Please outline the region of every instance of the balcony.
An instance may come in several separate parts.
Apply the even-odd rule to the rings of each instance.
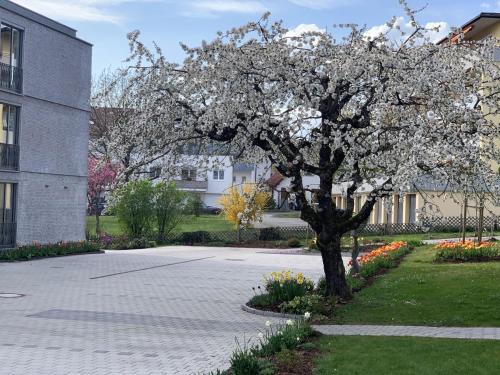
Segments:
[[[16,244],[16,232],[17,224],[15,223],[10,222],[6,222],[4,223],[0,223],[0,248],[5,248],[14,247]]]
[[[22,69],[8,64],[0,63],[0,88],[9,90],[14,91],[18,93],[22,93]]]
[[[17,171],[19,168],[19,146],[17,145],[0,143],[0,169]]]

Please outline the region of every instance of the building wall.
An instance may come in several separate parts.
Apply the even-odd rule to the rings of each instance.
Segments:
[[[23,92],[19,95],[0,89],[0,101],[20,107],[18,142],[20,150],[20,163],[18,172],[0,171],[0,182],[17,182],[17,243],[85,240],[85,220],[87,177],[87,159],[91,72],[91,45],[75,38],[68,29],[61,26],[62,32],[56,30],[59,26],[33,13],[20,9],[26,17],[12,12],[2,7],[11,8],[10,3],[5,1],[0,3],[0,21],[23,30],[22,66],[23,72]],[[29,18],[38,19],[54,26],[49,28]]]

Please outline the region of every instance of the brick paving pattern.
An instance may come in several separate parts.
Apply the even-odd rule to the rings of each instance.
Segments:
[[[295,255],[259,254],[259,250],[247,249],[174,247],[167,248],[112,252],[101,255],[87,255],[47,259],[20,263],[0,263],[0,293],[20,293],[26,296],[19,298],[0,298],[0,374],[17,375],[45,375],[178,374],[187,375],[227,367],[230,354],[235,347],[235,336],[241,340],[255,335],[269,318],[249,314],[240,310],[240,305],[248,300],[252,293],[251,287],[259,284],[264,273],[285,268],[304,271],[308,275],[318,277],[321,273],[321,257]]]

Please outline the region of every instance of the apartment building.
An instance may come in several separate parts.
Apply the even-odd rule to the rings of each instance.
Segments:
[[[2,123],[0,134],[0,248],[33,242],[48,243],[60,241],[75,241],[85,239],[85,227],[88,132],[90,107],[91,59],[92,45],[77,38],[75,30],[7,0],[0,0],[0,116]]]

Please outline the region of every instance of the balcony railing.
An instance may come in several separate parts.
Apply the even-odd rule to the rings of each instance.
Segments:
[[[0,143],[0,169],[17,170],[19,169],[19,145],[6,144]]]
[[[20,93],[22,90],[22,69],[8,64],[0,63],[0,88],[11,90]]]
[[[15,223],[0,223],[0,248],[4,248],[13,247],[16,245],[16,232],[17,224]]]

